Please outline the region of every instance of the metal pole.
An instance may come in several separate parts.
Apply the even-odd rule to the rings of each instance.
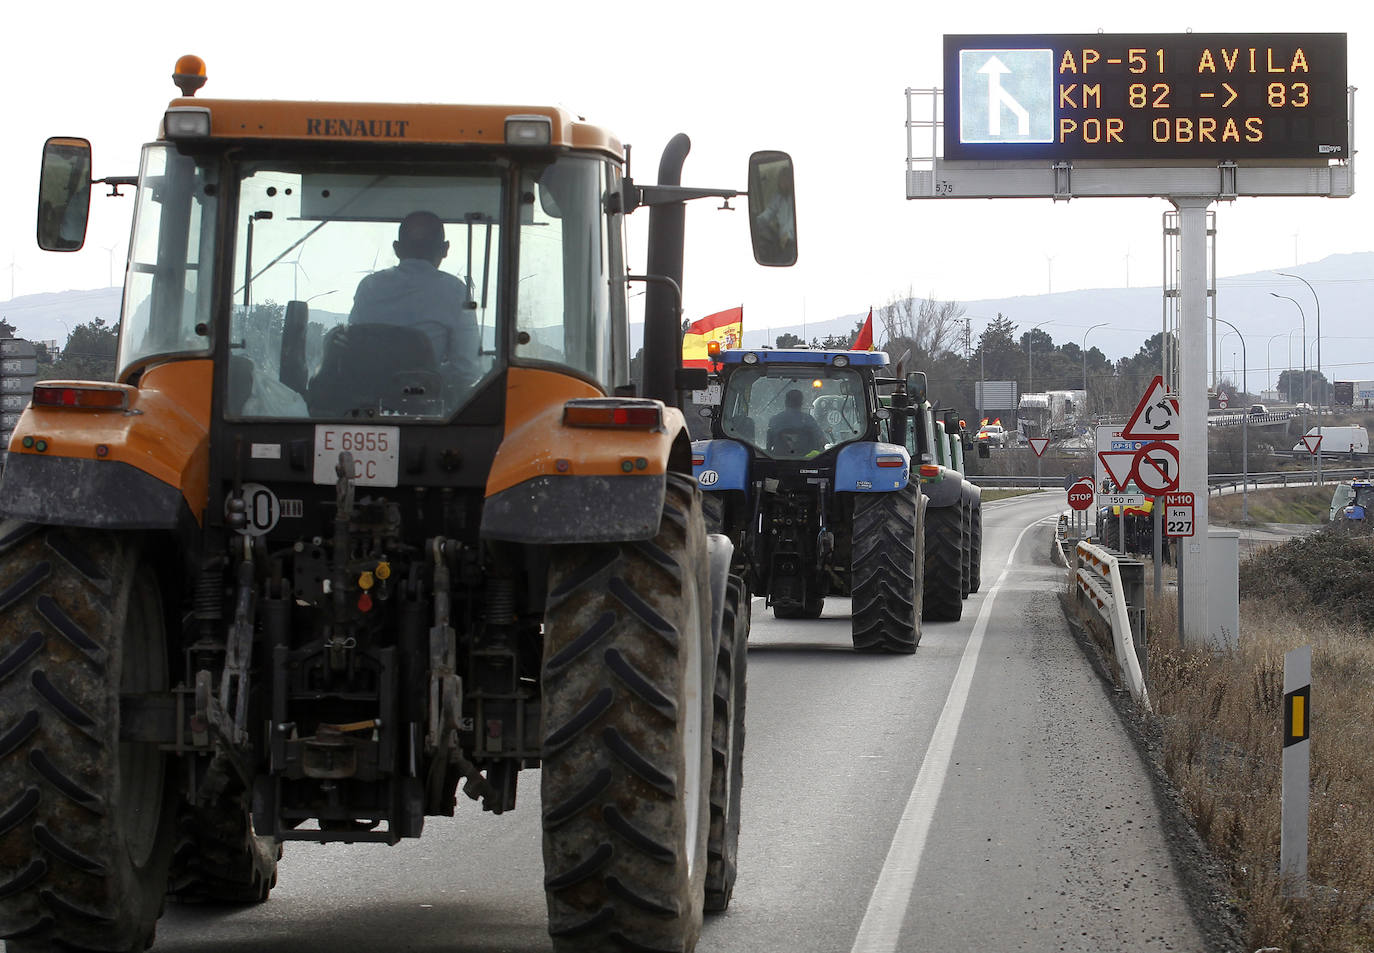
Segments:
[[[1242,421],[1242,448],[1243,470],[1242,507],[1242,522],[1248,523],[1248,484],[1249,480],[1248,461],[1248,423],[1249,411],[1247,406]],[[1243,378],[1242,389],[1248,397],[1248,358],[1245,340],[1235,325],[1228,321],[1214,316],[1214,320],[1226,325],[1236,334],[1242,345],[1242,374]]]
[[[1153,526],[1152,540],[1153,544],[1154,579],[1154,591],[1156,599],[1162,596],[1162,552],[1163,548],[1162,531],[1162,501],[1167,494],[1161,494],[1156,497],[1152,508]]]
[[[1307,407],[1310,403],[1309,396],[1309,386],[1307,364],[1305,321],[1305,313],[1300,304],[1293,298],[1288,296],[1270,292],[1271,296],[1291,301],[1298,309],[1302,320],[1302,358],[1303,380],[1302,392],[1304,399],[1304,407],[1302,413],[1302,430],[1304,437],[1308,432]],[[1290,371],[1290,404],[1291,402],[1291,369]]]
[[[1085,401],[1088,388],[1087,383],[1086,354],[1086,340],[1091,331],[1102,326],[1106,326],[1110,322],[1102,322],[1089,327],[1084,333],[1083,338],[1083,344],[1081,350],[1083,365],[1083,389],[1085,393]]]
[[[1316,336],[1317,370],[1320,388],[1322,383],[1321,352],[1320,299],[1310,282],[1298,275],[1289,273],[1277,273],[1283,276],[1294,278],[1302,282],[1312,294],[1316,305]],[[1322,432],[1322,398],[1319,393],[1317,404],[1317,430],[1319,437]],[[1317,475],[1318,485],[1323,485],[1321,452],[1317,453]]]
[[[1280,336],[1284,336],[1285,332],[1280,332],[1274,335],[1271,335],[1266,347],[1266,379],[1269,392],[1276,392],[1276,386],[1272,374],[1272,359],[1271,348],[1273,340]]]
[[[1207,321],[1207,210],[1213,200],[1205,195],[1170,198],[1179,213],[1180,230],[1179,331],[1180,470],[1179,491],[1193,493],[1195,502],[1195,536],[1186,543],[1190,564],[1196,556],[1197,571],[1187,578],[1185,587],[1180,577],[1187,628],[1183,630],[1183,645],[1197,649],[1209,644],[1206,576],[1208,540],[1207,427],[1208,332]]]

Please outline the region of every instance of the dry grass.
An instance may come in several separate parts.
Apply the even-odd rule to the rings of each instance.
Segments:
[[[1176,636],[1176,599],[1170,596],[1149,607],[1150,689],[1161,727],[1163,766],[1184,798],[1199,833],[1229,868],[1237,903],[1246,918],[1250,947],[1319,953],[1367,951],[1374,947],[1374,772],[1369,768],[1374,746],[1374,631],[1293,596],[1278,562],[1266,588],[1263,551],[1245,564],[1238,649],[1221,655],[1181,649]],[[1281,774],[1283,652],[1310,643],[1313,647],[1309,899],[1284,899],[1278,874]]]
[[[1325,486],[1263,489],[1250,491],[1245,501],[1250,523],[1327,523],[1333,487],[1329,484]],[[1208,519],[1217,522],[1241,524],[1242,498],[1241,493],[1229,493],[1219,497],[1213,496],[1208,500]]]

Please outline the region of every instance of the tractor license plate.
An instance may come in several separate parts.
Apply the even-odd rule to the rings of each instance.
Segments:
[[[340,425],[316,425],[315,437],[314,484],[329,485],[336,483],[338,478],[336,470],[342,451],[351,453],[354,464],[354,478],[357,485],[391,487],[398,486],[399,428]]]

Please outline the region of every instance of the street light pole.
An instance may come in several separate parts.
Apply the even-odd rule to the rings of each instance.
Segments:
[[[1277,337],[1282,336],[1288,332],[1281,332],[1270,336],[1266,346],[1266,375],[1267,387],[1270,392],[1276,392],[1276,388],[1272,373],[1271,347],[1272,343]]]
[[[1100,327],[1105,326],[1111,322],[1102,322],[1091,326],[1086,330],[1083,336],[1083,343],[1081,349],[1083,364],[1083,389],[1085,393],[1085,401],[1086,403],[1087,381],[1086,358],[1086,341],[1089,333],[1093,330]]]
[[[1321,343],[1320,302],[1319,297],[1310,282],[1298,275],[1290,273],[1276,273],[1282,276],[1296,279],[1302,282],[1312,294],[1316,305],[1316,359],[1319,381],[1322,380],[1321,359]],[[1318,437],[1322,432],[1322,400],[1320,394],[1317,404],[1317,427]],[[1318,485],[1322,485],[1322,462],[1320,451],[1317,455],[1317,473]]]
[[[1028,370],[1027,393],[1033,393],[1033,332],[1041,326],[1050,322],[1054,319],[1047,319],[1036,324],[1027,332],[1028,352]]]
[[[1242,506],[1242,523],[1248,523],[1248,482],[1249,478],[1248,463],[1248,423],[1249,411],[1247,407],[1242,418],[1242,451],[1243,473]],[[1216,317],[1216,320],[1230,328],[1240,340],[1242,347],[1242,391],[1246,393],[1248,400],[1248,360],[1245,340],[1237,328],[1229,321]]]
[[[1302,321],[1302,352],[1304,381],[1302,393],[1304,397],[1303,424],[1303,434],[1307,434],[1307,412],[1306,405],[1311,402],[1308,399],[1308,381],[1306,347],[1305,320],[1305,314],[1299,302],[1288,296],[1270,292],[1271,296],[1290,301],[1298,308]],[[1290,374],[1290,403],[1291,401],[1291,372]]]

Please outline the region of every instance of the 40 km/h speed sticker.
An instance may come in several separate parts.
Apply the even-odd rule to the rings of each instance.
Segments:
[[[252,536],[263,535],[271,531],[277,524],[282,514],[282,507],[275,493],[269,488],[263,485],[254,483],[246,483],[242,485],[242,499],[246,505],[245,515],[247,522],[238,532]],[[226,514],[233,498],[229,497],[225,500]]]

